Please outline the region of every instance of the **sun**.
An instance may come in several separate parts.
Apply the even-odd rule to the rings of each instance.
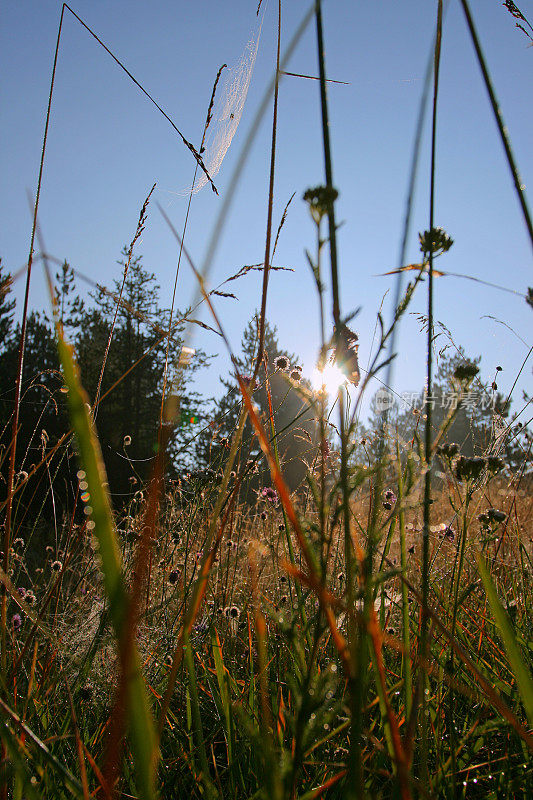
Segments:
[[[324,391],[331,396],[336,395],[341,387],[346,383],[347,378],[336,364],[326,364],[322,371],[315,367],[311,375],[311,383],[315,392]]]

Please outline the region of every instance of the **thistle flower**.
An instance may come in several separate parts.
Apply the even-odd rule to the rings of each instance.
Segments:
[[[51,569],[55,572],[60,572],[63,566],[62,562],[58,560],[54,560],[51,565]]]
[[[11,622],[13,629],[13,630],[18,631],[20,628],[22,624],[22,618],[20,614],[16,613],[12,616]]]
[[[290,374],[290,378],[294,381],[296,382],[300,382],[302,376],[301,375],[301,371],[293,368],[293,369]]]

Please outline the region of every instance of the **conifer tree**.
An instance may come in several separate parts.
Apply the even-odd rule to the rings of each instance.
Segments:
[[[272,422],[283,474],[289,488],[296,489],[304,479],[316,448],[317,435],[314,414],[298,389],[298,384],[303,381],[296,356],[280,346],[277,336],[277,329],[265,323],[265,361],[259,371],[252,397],[259,410],[267,435],[273,441]],[[221,398],[215,401],[210,427],[200,439],[197,462],[205,468],[219,470],[223,467],[229,442],[238,422],[242,399],[235,376],[220,379],[225,390]],[[254,458],[261,467],[251,482],[247,499],[252,500],[255,492],[261,485],[270,484],[269,471],[259,453],[259,446],[250,422],[247,420],[242,440],[241,453],[241,466]],[[258,320],[256,314],[249,322],[244,332],[241,344],[241,354],[236,360],[240,373],[246,378],[251,377],[254,369],[258,337]]]

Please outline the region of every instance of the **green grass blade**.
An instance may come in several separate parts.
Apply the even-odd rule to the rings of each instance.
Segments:
[[[214,631],[212,639],[212,648],[221,701],[226,723],[226,734],[228,750],[228,759],[230,763],[233,761],[232,711],[230,702],[229,689],[226,677],[222,653],[222,647],[217,633]]]
[[[80,382],[79,371],[71,348],[65,341],[58,326],[58,349],[65,382],[68,389],[68,403],[71,420],[76,434],[81,463],[84,471],[90,497],[92,527],[98,543],[104,583],[116,637],[119,643],[123,641],[128,609],[128,598],[123,579],[121,559],[106,484],[106,474],[98,439],[90,416],[87,396]],[[147,800],[155,798],[155,774],[157,758],[157,743],[150,708],[142,675],[137,648],[133,646],[127,679],[128,711],[140,797]]]
[[[45,762],[49,763],[54,771],[61,776],[65,786],[74,797],[83,798],[83,788],[81,784],[72,774],[50,751],[46,744],[21,720],[19,716],[0,699],[0,711],[5,719],[9,720],[15,730],[20,731],[27,743],[31,743]],[[2,739],[19,769],[27,769],[30,762],[30,757],[27,747],[22,744],[23,749],[21,754],[21,746],[22,738],[17,737],[8,724],[4,723],[2,727]]]
[[[503,607],[485,563],[481,555],[477,554],[476,559],[480,573],[494,617],[502,638],[508,659],[511,665],[526,712],[529,724],[533,727],[533,680],[530,673],[521,656],[511,622]]]
[[[191,709],[191,720],[194,733],[194,739],[198,750],[202,774],[202,778],[206,791],[208,797],[216,796],[210,776],[202,724],[201,712],[199,703],[197,683],[192,650],[188,633],[185,633],[184,638],[185,643],[184,650],[184,657],[189,679],[189,693]]]

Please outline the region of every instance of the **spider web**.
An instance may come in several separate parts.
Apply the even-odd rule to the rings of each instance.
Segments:
[[[264,15],[264,11],[256,24],[240,58],[235,65],[224,70],[222,74],[223,80],[215,98],[212,118],[204,148],[201,154],[207,170],[212,179],[218,174],[238,127],[242,116],[257,56]],[[182,196],[191,192],[195,194],[202,190],[208,182],[207,178],[203,172],[196,180],[193,185],[176,193]]]

